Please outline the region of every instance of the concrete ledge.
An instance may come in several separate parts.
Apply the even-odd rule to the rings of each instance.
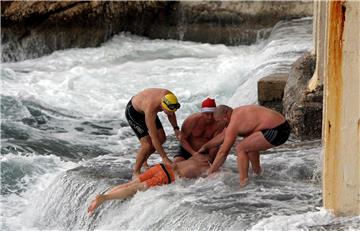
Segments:
[[[288,74],[286,73],[282,73],[284,74],[274,74],[261,78],[258,82],[258,99],[259,105],[261,105],[275,110],[281,113],[283,112],[283,106],[282,102],[284,94],[284,89],[286,85],[286,83],[288,79]]]

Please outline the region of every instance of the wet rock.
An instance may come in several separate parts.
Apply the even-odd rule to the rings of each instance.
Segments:
[[[292,2],[246,1],[183,1],[171,8],[176,12],[176,17],[172,11],[168,22],[174,23],[169,23],[166,31],[162,31],[161,27],[155,27],[154,30],[161,29],[155,33],[163,37],[163,32],[167,33],[168,38],[217,44],[218,43],[229,45],[251,44],[255,42],[260,38],[265,38],[269,36],[271,28],[278,22],[282,20],[304,17],[313,15],[313,3],[307,2],[308,3],[297,1]]]
[[[312,92],[308,91],[308,83],[313,75],[315,68],[316,56],[309,53],[306,53],[294,63],[289,74],[289,78],[285,87],[284,94],[283,105],[286,118],[288,119],[292,127],[292,131],[299,139],[304,140],[321,138],[322,126],[322,116],[323,94],[323,90],[322,86],[319,87]]]
[[[96,47],[113,36],[113,35],[122,31],[130,31],[136,34],[146,34],[159,10],[168,3],[164,2],[146,1],[123,1],[119,2],[107,1],[25,1],[13,1],[11,2],[1,2],[1,27],[2,49],[2,61],[15,61],[38,57],[52,52],[56,50],[77,47]]]
[[[161,39],[176,39],[210,43],[220,43],[228,45],[251,44],[262,38],[269,36],[271,29],[278,21],[309,16],[313,15],[313,2],[296,1],[284,2],[257,1],[253,2],[237,1],[196,1],[192,2],[186,1],[177,2],[173,1],[18,1],[1,1],[1,16],[2,62],[16,61],[38,57],[60,49],[73,48],[95,47],[106,41],[119,32],[126,31],[138,35]]]

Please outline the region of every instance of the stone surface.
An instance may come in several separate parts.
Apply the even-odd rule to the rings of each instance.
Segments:
[[[235,45],[244,44],[248,45],[254,43],[257,39],[267,37],[275,24],[281,20],[304,17],[313,15],[313,4],[311,1],[307,2],[301,1],[212,1],[181,1],[176,8],[176,17],[172,16],[171,18],[176,18],[177,22],[175,26],[170,26],[168,32],[170,37],[176,39],[213,43],[220,43],[228,45]],[[178,33],[173,33],[174,29]]]
[[[159,13],[169,3],[157,1],[122,1],[120,2],[100,1],[13,1],[11,2],[1,2],[1,17],[2,61],[15,61],[38,57],[52,52],[56,50],[78,47],[80,48],[89,47],[95,47],[106,41],[116,34],[122,31],[129,31],[135,34],[140,34],[145,35]]]
[[[300,140],[306,140],[310,139],[321,138],[322,124],[323,87],[321,85],[311,93],[308,89],[308,83],[314,73],[316,60],[315,55],[311,55],[310,53],[306,53],[294,63],[290,71],[288,80],[284,90],[283,106],[286,118],[291,123],[292,131]]]
[[[259,105],[261,105],[275,110],[281,113],[283,113],[283,106],[282,102],[284,94],[284,90],[286,83],[288,79],[288,74],[274,74],[261,78],[258,82],[258,99]]]
[[[72,48],[95,47],[106,41],[119,32],[127,31],[137,35],[144,36],[155,39],[175,39],[209,43],[219,43],[230,45],[250,44],[268,36],[272,28],[278,21],[283,20],[308,16],[313,16],[313,1],[299,1],[285,2],[257,1],[249,2],[239,1],[127,1],[1,1],[1,16],[2,62],[17,61],[41,56],[60,49]]]

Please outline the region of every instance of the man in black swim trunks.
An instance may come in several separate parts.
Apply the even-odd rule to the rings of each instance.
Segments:
[[[178,162],[186,160],[195,155],[200,147],[222,131],[224,127],[219,127],[215,121],[213,116],[216,106],[215,100],[210,98],[206,98],[202,103],[200,112],[192,114],[186,118],[182,125],[181,130],[180,147],[179,154],[175,155],[174,162]],[[215,147],[209,150],[210,159],[211,163],[213,161],[218,150],[218,147]]]
[[[214,118],[220,125],[224,124],[226,127],[225,131],[202,146],[199,150],[199,152],[203,152],[223,142],[223,143],[219,150],[213,163],[207,172],[210,174],[218,170],[225,161],[228,154],[238,135],[245,138],[236,145],[237,157],[237,161],[240,178],[240,185],[245,186],[248,181],[248,176],[249,162],[251,163],[254,174],[261,174],[260,157],[260,153],[259,152],[282,144],[286,142],[290,134],[290,126],[284,117],[279,113],[270,109],[260,106],[253,105],[243,106],[233,109],[225,105],[219,105],[214,112]]]
[[[167,116],[170,123],[174,129],[175,135],[179,139],[180,135],[179,126],[178,128],[175,112],[180,106],[176,97],[173,93],[166,89],[156,88],[149,88],[140,92],[131,98],[126,108],[125,115],[131,127],[140,141],[141,147],[137,154],[135,163],[133,177],[139,175],[142,166],[147,167],[146,161],[150,155],[156,151],[158,152],[162,159],[163,163],[171,166],[172,162],[168,157],[162,146],[166,139],[165,133],[161,123],[157,115],[158,112],[163,111]]]

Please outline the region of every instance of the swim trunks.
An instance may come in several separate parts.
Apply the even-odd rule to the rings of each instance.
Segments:
[[[191,157],[193,156],[186,150],[186,149],[181,146],[180,147],[179,153],[174,156],[174,158],[179,157],[181,157],[185,159],[186,160],[190,158]]]
[[[138,138],[139,139],[140,139],[145,136],[149,135],[145,120],[145,116],[144,114],[137,111],[135,109],[132,104],[132,100],[130,100],[127,105],[126,107],[125,114],[127,120],[130,126],[135,133]],[[156,116],[156,120],[155,121],[157,130],[158,129],[162,129],[163,127],[158,116]]]
[[[286,142],[289,137],[291,130],[289,123],[286,120],[285,122],[281,124],[276,127],[271,129],[267,129],[261,130],[266,140],[270,143],[275,146],[278,146]]]
[[[175,175],[173,169],[168,165],[160,164],[156,164],[156,165],[152,167],[146,171],[138,177],[140,181],[141,182],[145,182],[148,187],[158,186],[166,184],[170,184],[170,183],[175,181]]]

